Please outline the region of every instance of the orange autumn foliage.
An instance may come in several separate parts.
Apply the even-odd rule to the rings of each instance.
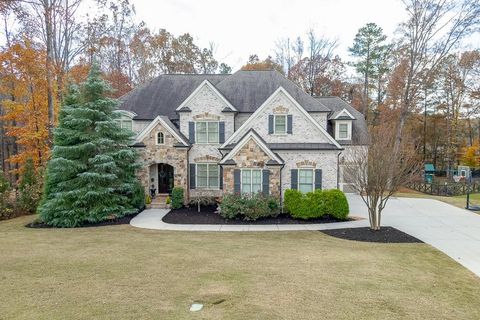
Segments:
[[[6,134],[15,138],[20,151],[6,160],[13,164],[18,164],[21,169],[28,158],[32,158],[35,167],[43,166],[49,158],[49,127],[47,97],[47,73],[44,62],[46,58],[45,51],[34,48],[28,40],[13,45],[0,54],[0,72],[3,76],[0,87],[1,102],[4,108],[4,114],[2,118],[6,125]]]

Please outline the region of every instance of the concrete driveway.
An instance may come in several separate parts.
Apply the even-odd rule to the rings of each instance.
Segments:
[[[405,198],[391,198],[387,205],[382,216],[382,225],[394,227],[415,237],[431,245],[449,256],[473,272],[480,277],[480,215],[467,210],[458,208],[440,201],[429,199]],[[351,214],[357,216],[368,217],[366,206],[358,195],[348,195]]]

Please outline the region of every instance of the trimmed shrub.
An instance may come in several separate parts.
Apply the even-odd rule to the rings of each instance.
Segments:
[[[131,202],[132,206],[140,210],[144,209],[145,207],[146,198],[145,193],[144,187],[138,182],[136,182],[133,192]]]
[[[335,189],[330,190],[317,190],[304,194],[297,190],[286,190],[284,200],[284,208],[293,218],[300,219],[307,219],[320,218],[326,215],[329,215],[340,220],[344,220],[347,218],[349,211],[348,202],[343,192]]]
[[[145,197],[145,202],[147,205],[151,204],[152,200],[150,195],[147,194]]]
[[[327,214],[340,220],[346,220],[349,213],[349,207],[347,199],[345,195],[342,191],[336,189],[327,190],[323,191],[323,196],[326,214]]]
[[[220,215],[227,219],[235,219],[235,218],[247,220],[255,220],[268,217],[276,217],[279,213],[279,201],[274,197],[270,196],[266,196],[260,193],[250,195],[248,194],[228,194],[224,196],[219,206],[220,208]]]
[[[171,200],[171,205],[172,209],[178,209],[182,207],[183,207],[184,201],[184,189],[180,187],[174,187],[172,191]]]

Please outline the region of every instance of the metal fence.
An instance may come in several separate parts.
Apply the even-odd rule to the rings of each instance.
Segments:
[[[461,183],[448,183],[444,184],[419,182],[412,182],[406,186],[414,190],[428,194],[434,195],[445,196],[451,196],[464,195],[468,192],[472,193],[476,193],[480,192],[480,183],[475,182],[471,184]]]

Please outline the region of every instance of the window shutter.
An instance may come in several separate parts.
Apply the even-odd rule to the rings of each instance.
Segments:
[[[189,142],[193,144],[194,142],[195,144],[195,123],[193,122],[189,122]]]
[[[322,188],[322,170],[320,169],[316,169],[315,172],[315,190],[321,190]]]
[[[190,164],[190,189],[195,189],[196,187],[196,165],[194,164]]]
[[[223,167],[221,166],[219,166],[219,189],[222,190],[223,190]]]
[[[239,169],[235,169],[234,172],[234,193],[240,193],[241,191],[241,177],[240,179],[241,171]]]
[[[291,169],[291,189],[296,190],[298,189],[298,169]]]
[[[293,115],[287,115],[287,134],[293,134]]]
[[[219,143],[222,144],[225,142],[225,122],[219,122]]]
[[[273,134],[274,132],[274,115],[269,115],[268,122],[268,132],[269,134]]]
[[[262,171],[262,191],[264,195],[269,195],[269,190],[270,174],[270,170],[266,169]]]

